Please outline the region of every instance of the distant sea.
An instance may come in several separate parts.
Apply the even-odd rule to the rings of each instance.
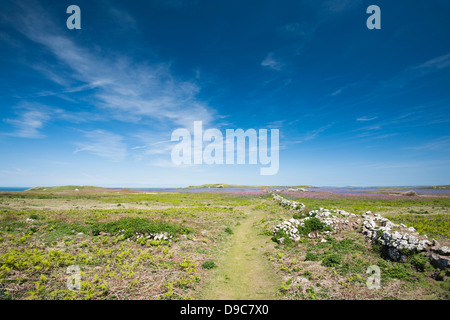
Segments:
[[[127,189],[132,190],[152,192],[189,192],[193,193],[209,191],[228,192],[247,192],[260,190],[260,187],[233,187],[229,188],[108,188],[111,190],[122,190]],[[380,189],[384,189],[384,193],[388,192],[387,187],[309,187],[305,188],[310,191],[357,194],[367,194],[382,193]],[[391,191],[401,191],[412,190],[422,195],[450,195],[450,188],[440,189],[436,189],[424,187],[391,187]],[[23,191],[32,187],[0,187],[0,191]],[[284,189],[285,190],[290,188],[284,187],[269,187],[270,190]]]
[[[307,190],[311,191],[354,194],[382,194],[382,190],[386,188],[390,188],[392,192],[398,191],[402,192],[403,191],[412,190],[421,195],[446,195],[450,194],[450,188],[442,189],[436,189],[424,187],[306,187]],[[209,188],[206,187],[202,188],[129,188],[129,190],[134,190],[152,192],[190,192],[192,193],[209,191],[228,192],[246,192],[257,191],[261,189],[260,187],[243,186],[245,187],[216,188],[215,187]],[[270,190],[286,190],[290,187],[270,187]],[[123,188],[110,188],[113,190],[120,190]],[[389,191],[384,190],[384,194]]]
[[[0,191],[23,191],[28,189],[32,187],[0,187]]]

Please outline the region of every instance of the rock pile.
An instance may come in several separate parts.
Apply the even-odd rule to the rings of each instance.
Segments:
[[[335,209],[330,210],[328,209],[320,208],[317,210],[313,210],[309,212],[309,216],[314,216],[321,219],[323,223],[329,226],[333,229],[333,233],[339,232],[349,228],[349,227],[354,228],[358,228],[358,221],[354,218],[358,216],[353,213],[346,212],[345,210]]]
[[[379,244],[393,261],[406,262],[408,258],[408,253],[421,252],[430,258],[430,262],[436,267],[444,270],[450,268],[450,249],[445,246],[441,247],[437,241],[433,239],[430,241],[426,235],[421,235],[412,227],[408,227],[403,224],[395,224],[388,219],[377,214],[373,215],[370,211],[363,215],[363,221],[361,230],[364,235],[374,243]]]
[[[281,230],[292,240],[296,242],[300,240],[301,239],[298,227],[301,223],[297,220],[292,218],[292,219],[285,221],[284,221],[276,226],[273,230],[273,235],[276,236]],[[278,239],[278,243],[283,243],[285,239],[286,238],[282,237]]]
[[[141,239],[152,240],[170,240],[174,237],[166,232],[162,233],[147,233],[135,232],[131,238],[130,239],[135,241]],[[119,237],[125,235],[126,230],[121,230],[118,235]]]
[[[355,229],[360,228],[363,235],[373,243],[381,246],[391,260],[401,262],[406,262],[408,258],[408,253],[421,252],[430,259],[431,264],[435,267],[444,270],[450,270],[450,248],[446,246],[441,246],[435,239],[429,240],[426,235],[421,235],[412,227],[408,227],[403,224],[396,224],[386,218],[368,211],[362,215],[363,221],[356,214],[337,209],[330,210],[328,209],[320,208],[317,210],[313,210],[309,212],[307,217],[297,220],[292,218],[277,225],[273,230],[274,237],[282,230],[292,241],[299,241],[301,238],[299,228],[305,225],[306,221],[313,217],[319,218],[324,224],[332,228],[331,233],[336,233],[351,228]],[[303,203],[288,200],[277,194],[273,194],[273,199],[283,206],[301,211],[306,207]],[[331,231],[325,231],[320,234],[316,232],[312,232],[307,236],[310,238],[322,238]],[[279,237],[278,242],[282,243],[285,239]]]
[[[274,237],[282,230],[292,241],[298,241],[302,238],[298,228],[305,226],[305,222],[313,217],[317,218],[327,226],[331,227],[331,231],[322,231],[321,233],[314,231],[307,234],[308,238],[324,238],[324,236],[330,233],[336,233],[349,228],[357,228],[358,222],[353,218],[358,216],[352,213],[349,213],[343,210],[332,210],[321,208],[317,210],[313,210],[308,213],[308,216],[298,220],[293,218],[276,225],[273,231]],[[291,209],[302,211],[306,206],[302,203],[288,200],[279,195],[274,194],[273,196],[274,200],[284,207],[293,208]],[[279,237],[278,242],[282,243],[285,239]]]
[[[281,206],[286,207],[288,207],[295,210],[302,211],[306,206],[302,203],[288,200],[279,195],[275,194],[273,194],[273,199],[278,202]]]

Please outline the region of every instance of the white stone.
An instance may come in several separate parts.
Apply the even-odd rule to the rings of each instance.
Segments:
[[[392,234],[392,238],[395,240],[397,239],[401,239],[402,237],[402,235],[397,231],[396,231]]]
[[[408,242],[408,243],[413,244],[418,244],[419,240],[415,237],[414,236],[410,236]]]
[[[440,253],[438,254],[445,255],[450,255],[450,248],[446,246],[441,246],[443,247],[440,247],[438,251]]]

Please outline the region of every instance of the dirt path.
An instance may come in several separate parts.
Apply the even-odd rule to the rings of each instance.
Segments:
[[[264,211],[246,210],[247,218],[241,221],[241,224],[233,228],[234,232],[229,240],[228,246],[217,262],[218,266],[212,279],[205,287],[200,297],[202,299],[213,300],[221,300],[225,299],[236,300],[244,300],[242,299],[254,300],[277,299],[276,292],[281,283],[281,280],[274,270],[264,254],[268,247],[274,243],[266,236],[259,235],[254,223],[262,219],[265,215]]]

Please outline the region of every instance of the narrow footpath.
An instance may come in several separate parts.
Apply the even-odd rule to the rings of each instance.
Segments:
[[[227,247],[217,261],[218,266],[211,280],[205,287],[200,297],[201,299],[212,300],[222,300],[226,299],[235,300],[270,300],[277,299],[276,293],[281,283],[281,279],[275,272],[272,266],[264,254],[268,246],[273,245],[273,243],[268,236],[259,235],[254,223],[265,217],[266,213],[261,210],[250,210],[246,210],[247,218],[241,221],[239,225],[233,228],[234,233],[230,237]]]

